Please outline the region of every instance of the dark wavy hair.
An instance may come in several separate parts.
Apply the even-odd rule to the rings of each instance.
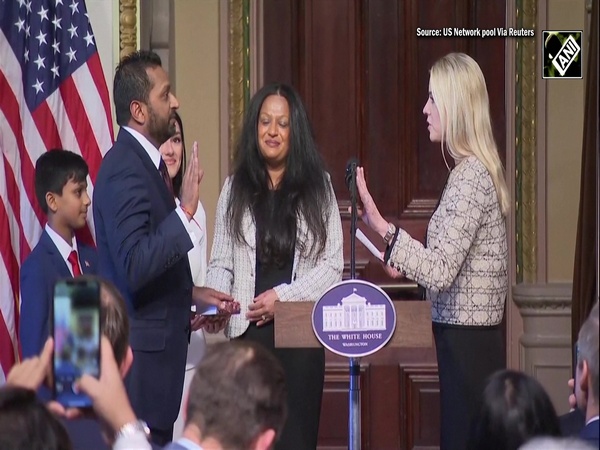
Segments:
[[[174,195],[179,198],[183,179],[183,175],[185,170],[186,164],[186,151],[184,135],[184,131],[183,127],[182,120],[178,112],[174,112],[174,117],[179,126],[181,136],[182,148],[182,158],[179,170],[175,176],[172,181],[173,187]]]
[[[516,450],[523,444],[530,439],[537,436],[560,436],[559,421],[552,403],[547,393],[537,380],[523,373],[510,370],[501,370],[492,375],[489,379],[484,391],[480,409],[472,424],[471,434],[468,445],[468,450]]]
[[[285,375],[281,364],[273,354],[258,343],[244,340],[233,340],[228,342],[221,342],[207,347],[206,353],[196,369],[188,391],[187,416],[186,425],[193,424],[199,428],[203,437],[212,437],[219,441],[224,449],[249,449],[260,433],[271,428],[276,432],[276,438],[280,436],[287,414],[287,391],[285,383]]]
[[[59,149],[52,149],[42,154],[37,160],[35,168],[35,193],[41,208],[48,215],[49,210],[45,195],[49,192],[62,196],[65,185],[70,181],[77,183],[85,182],[89,172],[88,166],[84,159],[79,155],[71,151]]]
[[[283,84],[270,84],[260,89],[252,98],[245,116],[243,127],[235,155],[231,191],[228,207],[228,216],[232,234],[239,242],[244,242],[242,231],[242,218],[245,211],[250,207],[256,221],[256,209],[259,205],[262,211],[268,210],[271,220],[264,221],[264,227],[259,230],[259,239],[257,243],[258,254],[262,262],[279,264],[298,244],[301,251],[316,256],[324,250],[326,239],[327,206],[331,199],[331,192],[323,161],[317,149],[312,129],[304,106],[299,95],[291,86]],[[266,163],[259,149],[257,130],[260,111],[265,99],[273,94],[284,97],[288,103],[290,114],[290,135],[289,150],[284,174],[280,183],[277,187],[278,195],[274,197],[270,195],[271,185]],[[309,233],[313,239],[313,244],[307,249],[307,242],[295,242],[296,222],[298,216],[302,216],[307,224]]]
[[[72,446],[66,430],[62,425],[50,412],[42,402],[38,400],[34,391],[19,387],[5,386],[0,389],[0,450],[72,450]]]
[[[116,69],[113,86],[113,94],[117,124],[125,127],[129,122],[131,118],[130,105],[132,101],[140,101],[146,103],[149,101],[149,95],[152,88],[152,83],[146,71],[149,68],[154,68],[162,65],[160,57],[155,53],[150,51],[140,50],[126,56],[121,60]]]

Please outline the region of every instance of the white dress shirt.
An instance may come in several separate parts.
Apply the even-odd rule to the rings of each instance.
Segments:
[[[600,420],[600,415],[599,417],[598,415],[593,417],[588,421],[586,422],[586,426],[595,421],[596,421]]]
[[[76,251],[78,256],[79,263],[82,274],[83,272],[80,255],[78,250],[77,243],[75,236],[73,236],[72,242],[72,246],[67,243],[62,237],[47,224],[45,226],[45,230],[57,248],[59,252],[70,272],[73,277],[74,275],[72,266],[68,259],[69,256],[72,251]]]
[[[188,258],[194,285],[200,287],[205,285],[206,278],[207,256],[206,221],[205,211],[200,201],[198,207],[194,215],[194,219],[190,224],[190,228],[193,230],[194,236],[190,236],[194,246],[188,253]],[[205,351],[206,343],[203,330],[198,330],[191,333],[186,362],[186,370],[193,370],[201,360]],[[179,205],[179,199],[175,198],[175,202]]]

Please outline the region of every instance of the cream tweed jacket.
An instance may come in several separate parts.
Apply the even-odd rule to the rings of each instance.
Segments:
[[[256,229],[253,216],[248,208],[242,219],[242,229],[246,243],[240,243],[231,235],[227,215],[227,209],[231,188],[231,177],[228,177],[221,192],[217,206],[214,238],[207,275],[207,286],[231,295],[241,304],[241,313],[232,316],[225,330],[225,335],[231,339],[243,334],[250,324],[245,315],[254,298],[256,262]],[[331,286],[341,280],[344,265],[343,254],[343,240],[341,220],[333,189],[330,183],[331,195],[331,202],[329,206],[326,226],[327,238],[324,251],[315,257],[302,254],[297,244],[295,249],[291,284],[279,284],[274,288],[280,301],[315,301]],[[297,223],[296,242],[307,242],[306,248],[310,248],[311,241],[305,220],[299,216]]]
[[[432,321],[440,323],[471,326],[490,326],[499,324],[502,320],[508,287],[508,255],[505,218],[502,214],[492,179],[484,164],[477,157],[471,156],[460,162],[451,172],[439,205],[428,224],[428,239],[426,248],[405,231],[400,229],[389,260],[390,265],[425,287],[432,306]]]

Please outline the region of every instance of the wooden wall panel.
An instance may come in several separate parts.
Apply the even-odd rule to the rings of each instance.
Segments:
[[[370,190],[384,216],[398,217],[402,189],[400,188],[402,156],[402,138],[405,132],[405,122],[403,115],[402,99],[404,95],[402,87],[402,75],[405,71],[401,55],[403,48],[400,18],[399,14],[401,7],[399,3],[382,0],[366,2],[364,22],[366,39],[365,47],[367,56],[365,65],[366,91],[362,100],[366,118],[365,128],[366,142],[357,155],[364,165]]]
[[[297,79],[294,75],[293,66],[297,61],[297,49],[294,41],[298,38],[297,27],[297,4],[291,1],[271,0],[263,0],[263,22],[265,27],[263,44],[264,60],[264,83],[281,82],[297,86]]]
[[[356,121],[360,98],[360,83],[356,73],[361,64],[359,47],[360,35],[356,27],[358,3],[335,0],[307,0],[304,4],[303,20],[300,39],[300,89],[315,131],[316,140],[331,174],[334,187],[338,193],[345,194],[344,171],[346,161],[360,149],[359,136],[360,124]]]
[[[402,444],[400,448],[407,449],[434,448],[439,446],[440,409],[439,404],[439,382],[436,365],[413,365],[401,364],[399,371],[399,380],[401,396],[401,402],[400,409],[402,413],[399,426]]]
[[[385,348],[376,354],[362,359],[360,380],[361,392],[361,415],[362,437],[361,441],[363,450],[373,449],[380,450],[394,450],[424,446],[435,449],[439,444],[439,393],[435,349],[431,347],[426,349],[396,349]],[[326,371],[318,450],[348,449],[348,395],[349,381],[347,360],[326,351]]]

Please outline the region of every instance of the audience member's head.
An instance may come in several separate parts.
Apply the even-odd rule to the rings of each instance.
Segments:
[[[592,449],[597,450],[589,444],[579,439],[573,438],[543,437],[541,438],[535,438],[528,441],[518,449],[521,450],[588,450]]]
[[[133,354],[129,342],[129,320],[125,300],[114,284],[108,280],[97,278],[100,282],[101,310],[101,328],[102,332],[109,340],[113,349],[115,359],[121,371],[123,378],[131,366],[133,359]]]
[[[49,220],[55,215],[61,216],[60,220],[73,229],[83,228],[86,222],[86,215],[81,213],[90,205],[91,201],[87,193],[87,186],[88,166],[82,157],[70,151],[58,149],[54,149],[44,153],[37,159],[35,169],[35,191],[38,202],[43,211],[49,216]]]
[[[92,275],[83,275],[80,279],[99,282],[100,288],[100,327],[102,334],[106,336],[110,342],[112,347],[115,359],[123,377],[124,377],[131,366],[133,359],[133,354],[129,342],[129,321],[126,304],[124,298],[114,284],[110,281],[98,276]]]
[[[43,403],[38,400],[34,391],[18,387],[5,386],[0,391],[0,450],[71,450],[72,446],[65,430],[58,420],[53,416]]]
[[[599,414],[599,395],[600,391],[599,384],[599,304],[596,303],[580,330],[578,337],[577,348],[577,363],[575,385],[575,392],[578,406],[581,410],[586,412],[586,419],[588,420]]]
[[[549,397],[539,382],[533,378],[523,373],[510,370],[504,370],[495,373],[489,379],[484,392],[480,410],[474,420],[468,447],[469,449],[504,450],[516,450],[525,442],[534,436],[560,436],[559,422],[554,408]]]
[[[232,341],[209,346],[205,355],[197,368],[188,393],[184,436],[194,440],[204,448],[210,442],[229,450],[270,449],[281,431],[286,417],[286,392],[283,369],[274,356],[265,349],[255,343],[244,341]]]

